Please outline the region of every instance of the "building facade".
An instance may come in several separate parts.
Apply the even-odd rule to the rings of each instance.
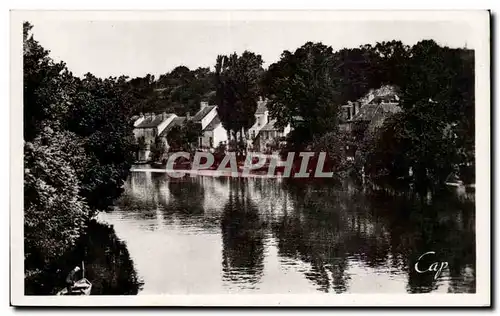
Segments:
[[[139,150],[137,154],[137,161],[145,161],[149,160],[151,146],[155,141],[156,137],[160,135],[163,131],[171,122],[175,118],[175,114],[167,113],[156,114],[154,113],[148,113],[140,116],[133,123],[134,127],[133,131],[135,139],[138,144],[142,146]]]

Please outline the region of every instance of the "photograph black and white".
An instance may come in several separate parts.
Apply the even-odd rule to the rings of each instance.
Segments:
[[[112,296],[135,305],[251,305],[250,293],[272,305],[287,302],[294,306],[295,297],[317,297],[323,306],[375,304],[379,294],[387,305],[490,305],[489,200],[489,11],[437,12],[397,12],[385,11],[331,12],[227,11],[162,13],[16,11],[11,25],[18,47],[20,71],[15,81],[19,92],[17,131],[20,151],[18,157],[20,209],[11,208],[13,235],[11,277],[22,304],[36,298],[37,305],[108,305],[102,298]],[[157,297],[206,297],[190,304]],[[365,298],[351,301],[342,294],[362,294]],[[211,304],[205,303],[209,295],[221,296]]]

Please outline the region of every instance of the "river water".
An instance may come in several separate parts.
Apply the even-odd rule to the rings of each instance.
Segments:
[[[368,293],[475,292],[475,211],[473,194],[466,199],[454,192],[442,192],[436,195],[424,197],[409,193],[397,195],[369,190],[365,187],[351,183],[317,183],[301,179],[274,179],[195,176],[176,179],[165,173],[132,172],[125,185],[125,190],[112,212],[100,214],[98,220],[112,228],[116,237],[126,248],[141,287],[129,293],[148,294],[302,293],[326,292],[337,293]],[[448,267],[435,279],[435,272],[418,273],[414,268],[420,256],[430,250],[436,253],[424,256],[418,266],[423,271],[434,262],[446,262]]]

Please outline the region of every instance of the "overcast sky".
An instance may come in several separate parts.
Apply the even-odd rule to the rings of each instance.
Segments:
[[[59,20],[50,21],[45,20],[37,24],[34,20],[33,34],[43,47],[51,51],[51,56],[57,61],[62,60],[66,62],[69,69],[77,76],[90,72],[100,77],[126,75],[132,77],[143,76],[149,73],[156,76],[168,72],[178,65],[184,65],[192,69],[199,67],[213,67],[217,54],[241,53],[246,49],[262,55],[266,67],[278,60],[283,50],[294,50],[308,41],[319,42],[332,46],[334,50],[396,39],[410,46],[423,39],[433,39],[440,44],[452,47],[464,47],[473,48],[474,31],[469,24],[461,22],[409,21],[235,21],[86,21]]]

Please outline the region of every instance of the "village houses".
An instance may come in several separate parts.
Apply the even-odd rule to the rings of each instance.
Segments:
[[[272,149],[271,145],[277,140],[287,135],[291,130],[290,124],[282,129],[275,126],[276,120],[270,118],[268,109],[267,108],[267,101],[260,99],[258,102],[257,109],[255,113],[255,123],[249,130],[249,146],[251,150],[260,152],[269,151]]]
[[[155,142],[156,137],[160,137],[167,150],[169,149],[167,134],[176,126],[181,126],[189,121],[199,124],[201,128],[201,133],[198,140],[198,149],[211,151],[220,145],[228,143],[228,132],[223,126],[218,114],[216,105],[210,105],[206,102],[200,102],[200,110],[194,115],[178,116],[172,113],[163,113],[159,114],[149,113],[133,117],[134,135],[138,143],[144,146],[138,153],[137,161],[145,161],[149,159],[151,145]],[[393,86],[384,86],[380,88],[372,90],[361,99],[354,101],[350,101],[341,107],[339,127],[341,131],[347,132],[355,138],[356,133],[363,132],[381,126],[387,117],[400,111],[398,94]],[[246,135],[248,150],[258,152],[273,152],[287,134],[293,129],[289,123],[284,129],[276,127],[276,119],[271,118],[267,106],[267,101],[261,98],[258,102],[255,114],[255,122]]]
[[[201,102],[199,111],[192,117],[188,114],[184,117],[180,117],[172,113],[164,113],[160,114],[148,113],[133,118],[134,131],[134,135],[137,142],[145,146],[138,151],[137,161],[148,161],[151,151],[151,146],[155,141],[156,137],[159,137],[168,151],[169,148],[167,137],[169,131],[176,126],[182,126],[187,120],[200,124],[201,130],[201,134],[198,141],[198,145],[199,149],[212,149],[216,147],[221,143],[227,143],[227,132],[223,127],[217,113],[217,107],[214,105],[210,105],[206,102]]]

